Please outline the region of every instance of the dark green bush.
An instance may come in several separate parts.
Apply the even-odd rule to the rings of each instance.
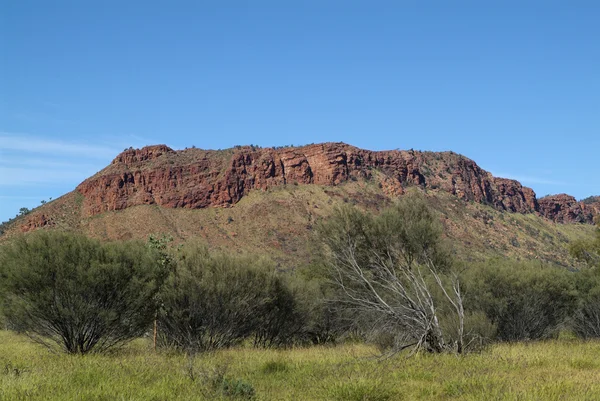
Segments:
[[[600,338],[600,268],[594,268],[581,271],[576,273],[576,285],[579,296],[579,304],[577,310],[574,315],[572,321],[572,327],[574,332],[581,338]]]
[[[221,254],[211,254],[203,247],[191,244],[181,250],[176,261],[176,265],[161,294],[163,305],[158,321],[159,336],[161,344],[191,350],[209,350],[232,346],[251,338],[256,346],[284,345],[290,342],[303,327],[302,316],[298,313],[294,295],[281,276],[276,274],[273,267],[266,262],[250,258],[236,258]]]
[[[590,294],[583,299],[573,318],[573,329],[578,336],[585,339],[594,338],[600,338],[600,291],[597,290]]]
[[[224,396],[239,399],[244,399],[249,400],[254,399],[255,395],[255,390],[251,383],[241,379],[235,379],[225,378],[220,384],[220,390]]]
[[[466,304],[472,312],[482,311],[496,328],[497,339],[504,341],[517,341],[542,339],[556,335],[576,309],[578,300],[577,292],[574,283],[574,273],[562,269],[540,264],[539,262],[521,262],[505,260],[492,260],[483,265],[471,267],[465,282]]]
[[[253,341],[255,346],[269,347],[274,346],[286,346],[298,341],[302,341],[303,333],[308,319],[307,312],[300,304],[297,292],[280,276],[271,274],[266,277],[265,283],[264,294],[265,298],[260,308],[260,312],[256,319],[256,326],[253,336]]]
[[[21,237],[2,247],[0,254],[0,273],[3,293],[2,308],[7,320],[8,327],[28,334],[33,338],[47,345],[55,343],[68,352],[84,354],[93,350],[100,351],[142,335],[147,329],[155,314],[156,306],[156,294],[166,275],[157,263],[155,255],[141,243],[135,242],[120,244],[114,243],[102,244],[96,241],[79,235],[56,232],[40,232]]]
[[[332,289],[324,280],[324,267],[318,263],[306,266],[298,271],[299,275],[287,278],[296,299],[297,310],[304,325],[295,337],[296,342],[304,344],[315,344],[335,343],[338,339],[346,337],[358,321],[356,313],[349,313],[338,305],[332,299]]]

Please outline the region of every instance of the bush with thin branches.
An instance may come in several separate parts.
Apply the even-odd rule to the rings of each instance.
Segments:
[[[402,197],[397,204],[378,215],[369,214],[352,207],[346,207],[336,210],[332,217],[321,224],[317,230],[330,280],[339,295],[335,300],[338,305],[355,312],[356,316],[367,314],[371,319],[373,329],[380,333],[390,333],[393,337],[392,350],[397,351],[405,348],[424,349],[433,352],[455,351],[461,353],[465,347],[465,315],[460,280],[451,271],[450,258],[442,245],[441,236],[442,230],[436,215],[428,208],[423,198],[416,195]],[[442,325],[442,314],[451,315],[456,323],[451,332]]]
[[[57,345],[66,352],[85,354],[91,351],[102,351],[145,334],[157,308],[155,296],[167,273],[158,265],[156,256],[141,242],[119,243],[102,243],[76,234],[42,231],[16,239],[0,249],[0,277],[3,296],[1,300],[8,327],[27,334],[32,338],[50,347]]]

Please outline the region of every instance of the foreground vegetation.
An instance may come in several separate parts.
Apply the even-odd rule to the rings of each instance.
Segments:
[[[482,265],[454,263],[450,246],[443,241],[440,219],[417,193],[400,199],[396,204],[375,216],[350,206],[342,207],[316,226],[312,266],[285,274],[267,258],[243,257],[211,252],[198,241],[172,248],[171,238],[150,236],[148,242],[104,243],[68,232],[43,231],[15,238],[0,247],[0,327],[26,334],[49,347],[75,353],[100,352],[139,337],[153,326],[153,346],[195,353],[231,347],[251,341],[256,347],[283,347],[341,342],[351,338],[367,341],[392,354],[403,350],[462,353],[474,350],[491,341],[522,341],[555,338],[560,331],[569,330],[584,339],[600,337],[600,271],[599,260],[600,229],[594,239],[573,244],[573,253],[590,267],[578,272],[539,263],[492,259]]]
[[[148,242],[104,243],[71,233],[49,230],[15,238],[0,247],[0,331],[0,349],[0,399],[154,400],[175,399],[302,399],[377,400],[411,399],[599,399],[600,335],[600,228],[590,240],[571,242],[571,252],[588,267],[582,270],[566,269],[537,261],[490,259],[484,264],[454,262],[450,245],[444,242],[438,217],[420,197],[406,197],[376,216],[349,206],[341,208],[315,227],[313,264],[297,271],[281,269],[268,259],[213,252],[197,241],[175,247],[170,237],[149,236]],[[392,358],[376,358],[383,353]]]
[[[192,359],[183,353],[167,352],[152,352],[150,340],[138,340],[112,353],[81,356],[51,353],[39,345],[31,343],[26,337],[0,330],[0,400],[201,400],[224,399],[290,400],[600,400],[600,343],[596,341],[585,342],[564,340],[521,344],[495,344],[482,352],[457,357],[449,354],[419,354],[411,358],[398,357],[381,360],[374,358],[375,348],[360,344],[350,344],[333,347],[321,346],[285,350],[261,349],[242,347],[201,354]]]

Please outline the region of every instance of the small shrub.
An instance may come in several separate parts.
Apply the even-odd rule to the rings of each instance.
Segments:
[[[241,379],[233,379],[225,378],[220,384],[220,391],[224,396],[234,398],[252,400],[255,396],[255,390],[251,383],[245,381]]]
[[[467,296],[466,304],[473,313],[483,312],[491,324],[488,329],[492,330],[495,326],[497,338],[504,341],[521,341],[536,340],[554,337],[564,327],[569,316],[573,315],[577,305],[577,295],[574,286],[572,273],[555,267],[541,265],[537,262],[520,262],[497,260],[491,260],[487,264],[470,269],[470,275],[465,283]]]
[[[199,377],[203,384],[208,387],[210,394],[207,394],[208,398],[217,398],[219,395],[224,397],[249,400],[254,399],[256,393],[252,384],[244,380],[236,378],[231,378],[227,376],[228,364],[220,364],[210,369],[201,370],[196,373],[195,368],[193,368],[193,357],[190,358],[193,374],[191,377],[189,373],[190,368],[186,366],[186,374],[194,381]]]

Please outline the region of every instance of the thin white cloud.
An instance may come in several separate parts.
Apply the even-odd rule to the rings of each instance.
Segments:
[[[52,139],[52,140],[26,134],[18,134],[14,133],[0,132],[0,151],[15,151],[29,153],[42,153],[48,155],[66,155],[102,159],[111,159],[117,155],[121,150],[103,145],[91,145]]]
[[[46,169],[50,168],[55,169],[84,169],[88,170],[92,168],[97,168],[102,162],[93,164],[91,163],[83,163],[62,158],[55,159],[43,157],[36,158],[28,157],[24,157],[21,155],[2,155],[0,158],[0,167],[4,166],[9,167],[22,167],[31,169],[35,167],[38,167]]]
[[[544,177],[540,177],[515,174],[505,173],[493,173],[494,176],[497,177],[507,178],[516,180],[524,184],[536,184],[551,185],[562,186],[569,184],[564,182],[545,178]]]
[[[30,186],[60,184],[77,184],[95,172],[87,170],[82,169],[47,169],[41,168],[35,169],[12,167],[0,167],[0,186]]]
[[[73,189],[84,180],[108,165],[112,159],[126,147],[120,144],[130,138],[115,138],[97,137],[85,143],[80,140],[61,139],[21,133],[8,132],[0,130],[0,210],[1,220],[14,215],[19,205],[34,206],[42,199],[48,199],[48,193],[56,197]],[[47,193],[44,197],[34,194]]]

